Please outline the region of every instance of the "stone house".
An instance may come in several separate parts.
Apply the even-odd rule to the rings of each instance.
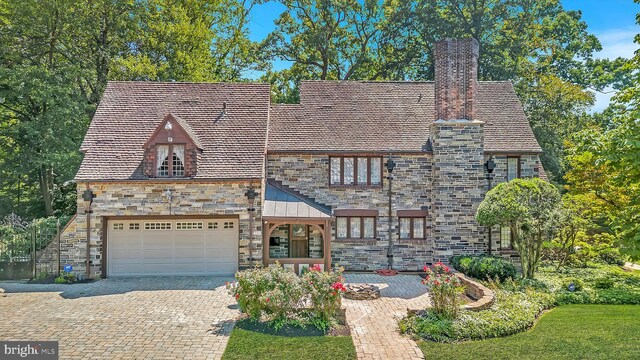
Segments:
[[[435,82],[305,81],[300,86],[300,104],[271,104],[269,84],[245,83],[183,83],[109,82],[81,148],[85,157],[75,178],[78,186],[78,213],[62,235],[62,260],[85,272],[88,258],[91,276],[198,274],[231,274],[239,268],[278,261],[299,271],[306,265],[342,266],[349,270],[367,270],[391,267],[398,270],[416,270],[434,261],[445,261],[454,254],[491,252],[510,256],[509,232],[493,229],[490,243],[489,232],[474,221],[475,211],[489,187],[490,178],[494,183],[518,177],[545,177],[539,158],[541,151],[510,82],[478,82],[477,77],[478,43],[474,40],[444,40],[435,45]],[[490,175],[486,167],[495,163],[495,169]]]

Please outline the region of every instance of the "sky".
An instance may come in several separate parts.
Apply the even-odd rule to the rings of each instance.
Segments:
[[[635,16],[640,10],[640,5],[636,4],[631,0],[561,0],[566,9],[582,11],[582,16],[588,27],[588,31],[597,36],[603,46],[603,50],[594,56],[601,58],[631,57],[640,46],[632,41],[634,36],[640,32],[640,28],[635,22]],[[249,27],[251,40],[259,41],[265,38],[275,28],[274,21],[285,8],[280,4],[270,2],[257,6],[253,13],[253,18]],[[596,104],[591,111],[599,111],[605,109],[612,94],[596,93]],[[280,61],[274,64],[274,68],[281,69],[289,66],[288,62]]]

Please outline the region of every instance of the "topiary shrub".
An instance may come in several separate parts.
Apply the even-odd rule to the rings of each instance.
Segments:
[[[517,271],[514,265],[509,261],[499,257],[486,255],[473,256],[467,255],[462,255],[458,256],[455,256],[450,259],[452,266],[457,270],[471,277],[482,280],[491,280],[496,279],[503,281],[509,278],[516,278],[517,274]]]

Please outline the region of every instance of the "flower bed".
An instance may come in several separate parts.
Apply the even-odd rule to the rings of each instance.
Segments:
[[[277,328],[290,324],[305,326],[312,325],[319,329],[327,330],[335,324],[340,313],[341,295],[345,290],[341,270],[327,271],[322,271],[319,266],[314,266],[300,276],[276,263],[273,267],[255,268],[236,273],[237,281],[227,284],[227,288],[238,302],[241,311],[245,313],[252,319],[265,321]]]

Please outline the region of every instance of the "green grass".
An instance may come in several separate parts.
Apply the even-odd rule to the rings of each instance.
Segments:
[[[287,329],[277,332],[271,330],[247,320],[243,320],[237,323],[231,335],[223,357],[224,360],[247,359],[308,359],[319,360],[324,359],[339,360],[356,359],[356,351],[350,336],[325,336],[313,330],[299,330],[287,331]]]
[[[559,307],[543,315],[535,326],[530,331],[506,337],[450,344],[421,341],[420,346],[427,359],[459,359],[468,358],[471,353],[475,359],[640,359],[640,306],[634,305],[569,305]]]

